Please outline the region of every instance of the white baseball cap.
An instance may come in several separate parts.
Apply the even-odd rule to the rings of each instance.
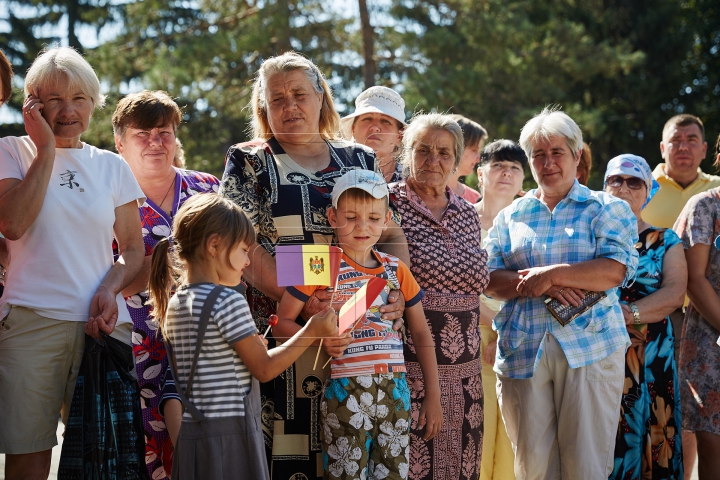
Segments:
[[[370,170],[358,169],[353,169],[342,175],[336,182],[332,192],[332,206],[337,209],[337,203],[340,196],[347,190],[353,188],[357,188],[365,191],[375,198],[380,199],[388,197],[389,195],[387,184],[382,174]]]
[[[358,116],[369,113],[377,113],[386,115],[396,120],[406,126],[405,117],[405,103],[401,96],[395,91],[387,87],[381,86],[374,86],[365,90],[356,98],[355,103],[356,108],[354,112],[340,120],[340,130],[344,138],[348,139],[352,139],[352,131],[353,119]]]

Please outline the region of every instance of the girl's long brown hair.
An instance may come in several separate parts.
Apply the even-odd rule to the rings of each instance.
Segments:
[[[174,220],[171,238],[164,238],[156,245],[152,254],[149,284],[150,303],[153,318],[159,322],[161,331],[165,330],[169,300],[174,288],[186,282],[183,268],[188,262],[202,261],[205,256],[205,247],[208,240],[212,235],[218,235],[225,249],[227,257],[232,249],[242,241],[249,246],[255,242],[255,232],[251,221],[241,209],[231,201],[216,194],[196,194],[188,199],[178,211]]]

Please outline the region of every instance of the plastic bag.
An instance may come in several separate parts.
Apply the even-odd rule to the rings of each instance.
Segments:
[[[102,341],[87,336],[84,354],[73,396],[69,417],[65,432],[58,474],[58,480],[70,480],[149,479],[144,460],[145,448],[138,382],[134,370],[134,361],[131,347],[118,340],[103,335]]]

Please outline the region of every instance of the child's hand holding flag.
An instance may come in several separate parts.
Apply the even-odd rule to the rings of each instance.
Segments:
[[[342,254],[342,250],[338,247],[327,245],[314,245],[281,245],[276,247],[276,269],[278,286],[292,286],[311,285],[336,287]],[[315,370],[323,339],[321,339],[313,368]]]

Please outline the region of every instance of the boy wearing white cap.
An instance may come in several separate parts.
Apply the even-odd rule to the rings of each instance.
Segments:
[[[399,94],[390,88],[381,86],[374,86],[362,92],[355,101],[356,109],[353,113],[341,119],[341,133],[343,137],[371,148],[375,151],[377,158],[377,163],[381,170],[385,179],[389,183],[397,182],[402,180],[402,169],[396,157],[399,152],[402,139],[402,130],[408,125],[405,121],[405,102]]]
[[[337,243],[343,252],[334,299],[342,303],[346,302],[373,277],[383,278],[388,283],[366,313],[346,335],[350,342],[343,355],[331,360],[331,374],[325,385],[321,406],[321,420],[323,428],[323,456],[326,479],[375,478],[408,479],[409,463],[409,429],[411,420],[418,423],[418,428],[425,428],[425,440],[432,438],[440,431],[442,420],[438,374],[433,342],[421,302],[424,293],[405,264],[396,257],[374,250],[374,246],[390,220],[389,194],[386,182],[380,173],[364,170],[350,170],[337,181],[332,191],[332,206],[328,211],[328,220],[335,232]],[[412,334],[425,382],[425,399],[419,412],[411,413],[409,388],[405,376],[402,335],[392,329],[392,322],[381,318],[377,308],[387,303],[388,292],[398,288],[405,296],[405,316]],[[280,321],[294,322],[308,299],[319,286],[288,287],[281,300],[277,312]]]

